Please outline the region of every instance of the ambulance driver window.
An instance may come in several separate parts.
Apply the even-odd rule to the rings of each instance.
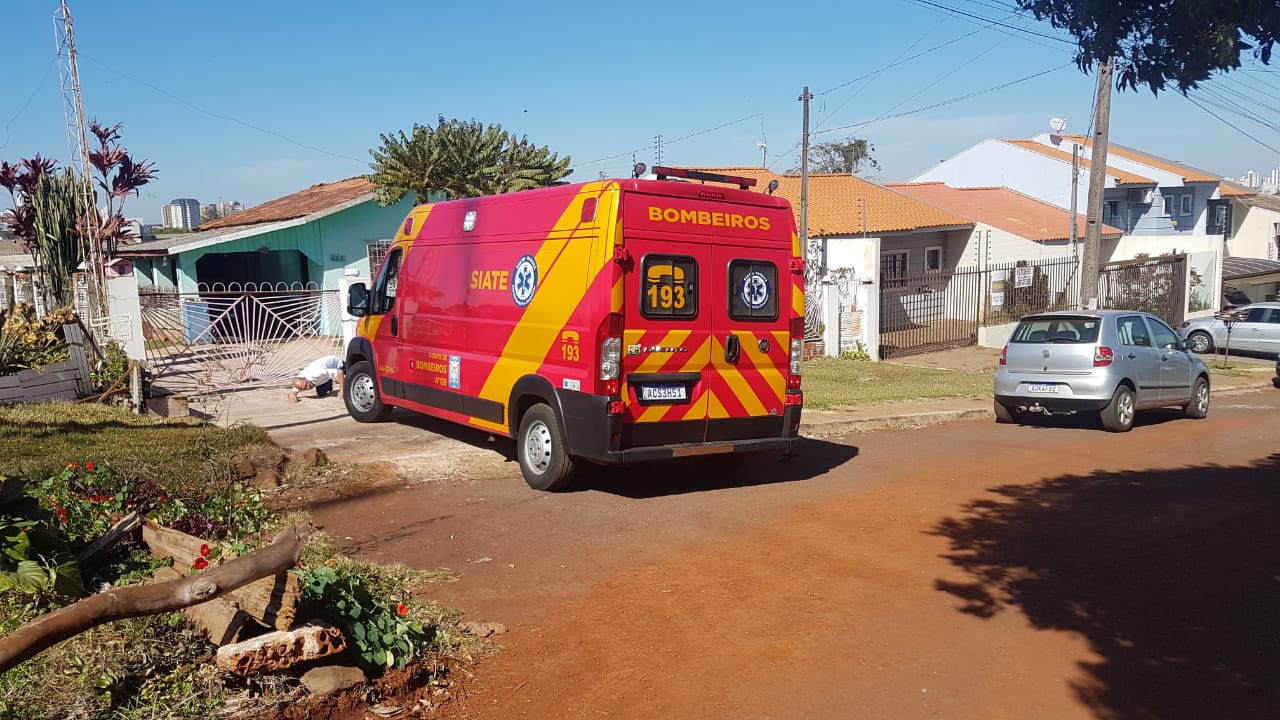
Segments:
[[[373,300],[371,304],[371,313],[376,314],[387,313],[393,308],[398,288],[399,273],[402,256],[402,250],[398,248],[388,254],[374,287]]]
[[[775,320],[778,316],[778,297],[777,268],[773,263],[764,261],[742,260],[733,260],[729,266],[729,311],[731,318],[739,320]]]
[[[643,261],[643,286],[640,311],[645,318],[694,318],[697,314],[697,265],[693,257],[658,255],[647,255]]]

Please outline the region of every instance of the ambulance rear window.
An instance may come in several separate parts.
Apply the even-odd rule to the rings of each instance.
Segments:
[[[776,320],[778,316],[778,273],[776,265],[767,261],[735,259],[729,264],[729,299],[728,306],[730,317],[737,320],[756,321]]]
[[[646,255],[642,263],[642,274],[643,288],[641,301],[641,315],[648,318],[689,319],[696,317],[698,311],[697,296],[697,264],[694,258],[686,256],[658,255]]]

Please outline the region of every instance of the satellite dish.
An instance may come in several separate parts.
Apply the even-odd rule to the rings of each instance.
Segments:
[[[1055,117],[1049,121],[1049,125],[1052,130],[1057,133],[1060,133],[1066,129],[1067,121],[1062,118]]]

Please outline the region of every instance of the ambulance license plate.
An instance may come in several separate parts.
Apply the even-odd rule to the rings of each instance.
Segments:
[[[643,401],[682,401],[687,400],[687,389],[685,385],[679,384],[655,384],[640,386],[641,394],[640,399]]]

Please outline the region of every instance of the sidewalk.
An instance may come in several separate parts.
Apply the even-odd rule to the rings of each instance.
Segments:
[[[833,410],[804,410],[801,422],[801,435],[809,437],[823,437],[885,429],[912,428],[968,419],[985,418],[994,420],[992,394],[978,397],[912,401]],[[972,347],[898,359],[894,362],[922,367],[970,371],[993,371],[999,356],[999,350]],[[1250,375],[1240,377],[1215,375],[1211,377],[1211,399],[1271,388],[1275,373],[1273,361],[1232,358],[1232,366],[1250,369]],[[1206,362],[1218,360],[1206,357]]]

